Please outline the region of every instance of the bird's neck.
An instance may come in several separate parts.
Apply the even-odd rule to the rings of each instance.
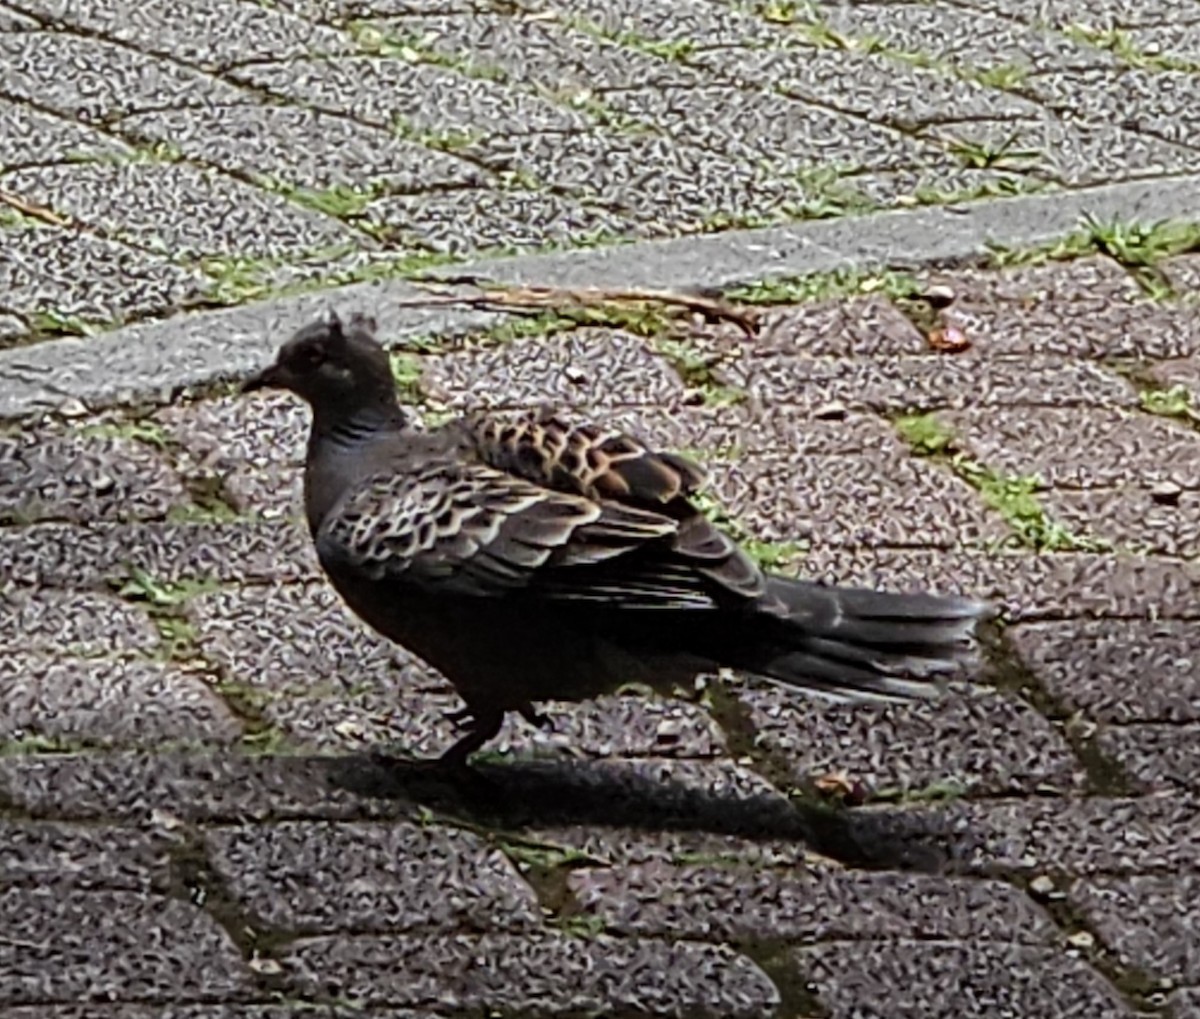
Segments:
[[[353,448],[383,433],[399,430],[410,424],[409,417],[391,393],[370,397],[344,404],[314,407],[309,449],[315,444],[330,444],[338,447]]]
[[[353,407],[328,407],[314,411],[308,444],[304,482],[306,514],[310,528],[314,533],[327,513],[349,488],[363,480],[375,461],[366,451],[375,444],[386,441],[411,425],[409,417],[392,396],[385,399],[365,400]]]

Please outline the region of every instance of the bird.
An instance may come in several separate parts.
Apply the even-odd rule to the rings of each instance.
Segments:
[[[303,481],[305,516],[322,570],[350,609],[370,627],[431,665],[454,687],[465,706],[452,714],[458,737],[432,765],[466,769],[471,756],[497,735],[508,712],[544,726],[543,702],[583,702],[637,683],[666,694],[693,686],[698,677],[728,669],[786,687],[841,699],[899,699],[934,694],[977,644],[977,625],[991,613],[988,603],[965,596],[890,592],[792,578],[764,570],[696,502],[708,476],[697,463],[620,430],[568,420],[548,406],[506,413],[474,411],[429,429],[400,401],[389,358],[370,315],[329,313],[299,329],[281,345],[273,362],[243,383],[242,392],[282,388],[306,400],[312,410]]]

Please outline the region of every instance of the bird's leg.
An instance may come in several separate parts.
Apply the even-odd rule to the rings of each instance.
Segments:
[[[529,723],[534,726],[544,730],[548,730],[553,728],[553,719],[549,716],[543,713],[537,711],[531,703],[526,703],[518,709],[519,714]]]
[[[497,735],[501,727],[504,715],[503,711],[492,711],[484,713],[469,712],[470,716],[468,731],[453,744],[439,759],[438,763],[443,766],[457,770],[466,768],[469,757],[486,743]]]

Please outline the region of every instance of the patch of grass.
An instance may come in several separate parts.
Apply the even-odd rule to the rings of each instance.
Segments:
[[[500,82],[508,81],[509,74],[501,68],[477,62],[467,54],[448,54],[439,52],[431,45],[435,38],[411,34],[398,34],[383,30],[368,22],[355,20],[346,26],[359,49],[365,54],[399,59],[412,63],[447,67],[465,76]]]
[[[565,935],[582,940],[594,940],[607,932],[607,922],[601,917],[589,914],[574,914],[561,918],[556,925]]]
[[[1200,69],[1200,62],[1162,54],[1148,52],[1140,48],[1127,30],[1120,28],[1099,28],[1078,24],[1070,24],[1063,29],[1063,34],[1075,41],[1109,51],[1120,61],[1128,67],[1156,71],[1171,71],[1194,72]]]
[[[892,423],[904,442],[911,448],[915,455],[926,457],[936,457],[952,450],[955,442],[955,435],[944,423],[933,414],[903,415]]]
[[[1184,220],[1163,220],[1152,223],[1121,219],[1103,220],[1087,214],[1078,229],[1055,241],[1028,249],[993,248],[990,261],[996,267],[1043,264],[1047,262],[1068,260],[1098,254],[1109,257],[1128,269],[1148,296],[1161,298],[1171,294],[1170,284],[1159,268],[1164,260],[1185,253],[1200,251],[1200,223]]]
[[[1019,88],[1028,81],[1029,69],[1023,65],[1007,63],[1002,63],[985,68],[976,70],[968,67],[960,67],[960,73],[965,77],[971,78],[983,86],[1005,90],[1014,90]]]
[[[1015,170],[1028,169],[1043,157],[1037,149],[1017,148],[1019,133],[1014,131],[1008,138],[998,145],[966,139],[953,139],[947,145],[948,152],[964,166],[971,169],[1006,169]]]
[[[818,273],[797,277],[777,277],[739,285],[724,292],[725,299],[744,304],[759,305],[777,305],[836,299],[878,293],[893,299],[910,299],[918,296],[922,288],[915,278],[907,274],[885,270],[838,269],[827,273]]]
[[[807,554],[810,545],[804,541],[768,541],[757,538],[740,519],[732,515],[726,507],[707,491],[701,491],[691,499],[696,508],[717,527],[735,540],[762,569],[772,572],[777,572],[793,566]]]
[[[337,184],[321,189],[314,189],[271,180],[268,189],[277,192],[297,204],[341,220],[352,220],[361,216],[373,200],[378,197],[381,189],[376,186],[357,186]]]
[[[1053,185],[1048,181],[1022,174],[1014,174],[1008,171],[994,170],[991,172],[1005,175],[989,177],[963,187],[945,188],[935,184],[924,183],[918,184],[906,199],[909,205],[951,205],[991,198],[1030,194],[1050,189]],[[897,204],[906,204],[903,200]]]
[[[103,323],[62,312],[53,308],[37,310],[26,317],[33,334],[45,336],[93,336],[108,329],[115,328],[119,323],[114,321]]]
[[[400,116],[393,121],[392,130],[399,138],[419,144],[429,148],[451,153],[460,151],[478,143],[486,137],[482,132],[465,130],[427,128],[419,126],[407,118]]]
[[[134,441],[151,447],[159,451],[164,451],[170,447],[171,443],[170,437],[163,426],[156,422],[148,419],[121,419],[83,426],[79,433],[86,437],[118,438]]]
[[[236,305],[263,298],[275,291],[274,277],[279,265],[274,261],[241,256],[217,256],[201,258],[199,268],[209,278],[203,289],[205,300],[213,304],[224,306]]]
[[[137,566],[129,565],[127,578],[113,584],[118,596],[129,602],[142,605],[150,617],[159,634],[161,656],[166,659],[181,660],[193,660],[199,656],[196,647],[197,630],[183,609],[188,601],[196,596],[218,589],[215,581],[190,580],[174,582],[161,580]]]
[[[685,339],[673,339],[661,337],[655,339],[653,346],[656,352],[670,363],[685,386],[699,394],[706,405],[718,407],[735,405],[744,401],[747,395],[743,389],[724,380],[720,375],[718,369],[725,357],[723,353],[706,351]]]
[[[936,803],[953,801],[966,795],[966,787],[955,779],[943,779],[934,781],[925,786],[917,788],[908,788],[897,786],[886,786],[873,790],[870,796],[871,802],[920,803]]]
[[[779,572],[792,568],[808,554],[811,545],[806,541],[766,541],[755,538],[748,538],[740,542],[741,546],[760,567],[768,572]]]
[[[1043,487],[1040,477],[1029,475],[1013,475],[998,471],[968,456],[957,448],[957,439],[951,430],[933,414],[903,416],[894,421],[893,425],[915,455],[937,460],[974,488],[987,507],[998,513],[1014,533],[1014,540],[1022,546],[1039,551],[1105,551],[1111,549],[1109,543],[1088,535],[1077,534],[1050,516],[1037,498],[1037,491]]]
[[[410,406],[419,405],[425,401],[426,396],[421,384],[424,371],[424,363],[420,355],[406,351],[393,352],[390,356],[393,377],[396,383],[401,404]]]
[[[1143,411],[1160,416],[1179,419],[1195,426],[1200,424],[1200,408],[1193,393],[1185,385],[1177,385],[1167,389],[1144,389],[1138,392],[1139,403]]]
[[[460,257],[425,251],[411,251],[387,256],[357,264],[329,266],[325,272],[316,272],[312,276],[281,283],[277,281],[278,273],[289,266],[308,261],[332,261],[355,251],[353,246],[341,246],[314,251],[287,259],[266,259],[238,256],[205,257],[196,264],[210,279],[203,292],[205,304],[231,306],[265,298],[291,295],[361,282],[410,278],[435,267],[459,261]]]
[[[88,748],[88,744],[84,741],[63,736],[56,736],[40,734],[31,734],[18,739],[0,740],[0,758],[58,754],[78,753]]]

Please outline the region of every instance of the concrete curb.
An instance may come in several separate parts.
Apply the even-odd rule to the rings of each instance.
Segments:
[[[1149,222],[1172,218],[1200,220],[1200,174],[997,200],[947,207],[931,207],[622,246],[492,260],[451,267],[447,275],[478,275],[498,282],[552,285],[653,286],[681,289],[719,288],[763,278],[799,276],[841,268],[925,266],[979,258],[992,246],[1026,247],[1050,241],[1076,229],[1085,213],[1104,220],[1116,217]],[[166,399],[179,388],[244,376],[268,360],[281,340],[324,308],[368,309],[377,316],[382,332],[394,346],[421,334],[447,334],[485,326],[496,316],[466,309],[401,307],[399,303],[422,292],[400,280],[355,285],[124,328],[94,338],[57,340],[0,353],[0,421],[54,408],[73,397],[93,408],[134,399]]]

